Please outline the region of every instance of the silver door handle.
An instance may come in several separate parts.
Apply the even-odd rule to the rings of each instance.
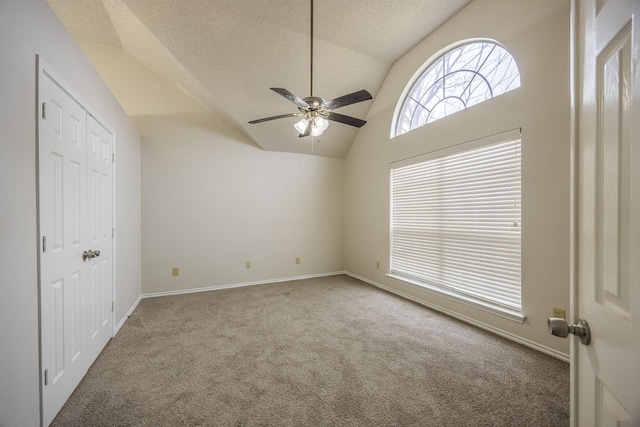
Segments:
[[[586,320],[579,319],[577,323],[569,326],[564,318],[548,318],[547,323],[548,329],[550,334],[563,338],[567,337],[569,333],[573,334],[578,337],[581,343],[589,346],[591,338],[590,328]]]
[[[100,252],[99,250],[93,251],[94,250],[83,251],[83,261],[86,261],[87,259],[91,259],[100,256]]]

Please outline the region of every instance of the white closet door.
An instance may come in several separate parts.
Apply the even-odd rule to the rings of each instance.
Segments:
[[[44,426],[51,422],[112,335],[112,198],[111,155],[113,148],[113,137],[101,126],[43,70],[39,80],[39,214],[41,242],[40,265],[41,329],[41,355],[43,374],[42,393]],[[83,253],[90,250],[101,254],[92,258],[83,257]]]

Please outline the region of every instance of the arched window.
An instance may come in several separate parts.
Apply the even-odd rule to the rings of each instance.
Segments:
[[[395,132],[393,136],[399,135],[514,89],[520,87],[520,74],[515,59],[505,48],[492,41],[471,41],[453,48],[430,63],[422,74],[417,78],[408,92],[396,117]]]

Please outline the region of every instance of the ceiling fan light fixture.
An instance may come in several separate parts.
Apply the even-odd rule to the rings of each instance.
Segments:
[[[308,125],[308,120],[305,118],[302,119],[294,125],[294,127],[298,132],[299,134],[303,134],[306,129]]]
[[[316,137],[322,135],[323,131],[323,129],[315,125],[312,125],[311,134],[311,136],[315,136]]]
[[[322,117],[317,117],[314,124],[318,127],[322,129],[323,131],[327,129],[329,125],[329,121]]]
[[[311,135],[314,136],[320,136],[327,129],[329,125],[329,121],[325,119],[322,117],[316,117],[312,122]]]

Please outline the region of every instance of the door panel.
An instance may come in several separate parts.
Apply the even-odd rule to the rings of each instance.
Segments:
[[[589,0],[573,2],[578,18],[578,77],[579,89],[577,155],[577,299],[576,316],[586,319],[591,326],[592,341],[590,346],[579,345],[575,338],[573,348],[576,373],[572,389],[575,404],[572,422],[574,426],[640,426],[640,374],[636,365],[640,357],[640,166],[640,32],[636,23],[640,15],[640,2],[632,0],[610,0],[606,2]]]

